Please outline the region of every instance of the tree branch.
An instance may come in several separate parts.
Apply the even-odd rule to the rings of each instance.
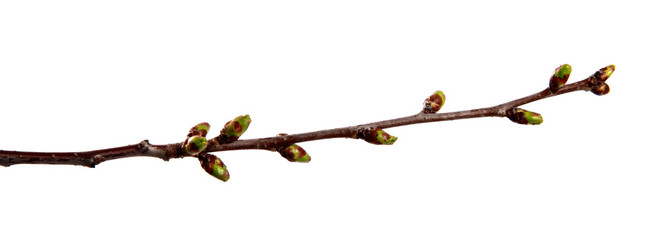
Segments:
[[[312,132],[255,139],[240,140],[232,143],[213,146],[207,149],[210,152],[234,150],[261,149],[275,151],[279,146],[284,145],[302,142],[334,138],[358,138],[357,135],[361,130],[372,128],[378,128],[383,129],[401,126],[423,123],[485,117],[506,117],[507,110],[532,102],[546,98],[580,90],[587,91],[591,90],[586,79],[582,81],[567,85],[555,94],[550,92],[548,88],[537,93],[505,103],[491,107],[452,112],[430,114],[420,113],[409,116],[376,122],[347,127],[324,130]]]
[[[362,139],[375,144],[391,144],[397,139],[382,131],[382,129],[422,123],[485,117],[507,117],[514,122],[524,124],[538,124],[542,122],[541,115],[517,108],[522,105],[547,98],[577,91],[591,91],[598,95],[603,95],[609,92],[609,87],[605,82],[615,69],[613,65],[603,68],[584,80],[571,84],[565,85],[569,74],[565,68],[572,68],[565,64],[559,67],[551,78],[550,87],[531,95],[490,107],[461,111],[442,113],[435,113],[443,104],[445,100],[444,94],[440,90],[425,101],[425,106],[422,112],[409,116],[352,126],[290,135],[283,134],[272,137],[242,140],[236,140],[245,131],[251,119],[246,115],[229,122],[225,126],[220,135],[207,141],[205,137],[209,127],[207,123],[199,124],[191,130],[186,141],[164,145],[152,145],[146,139],[136,144],[119,147],[83,152],[29,152],[0,150],[0,165],[9,166],[16,164],[51,164],[78,165],[92,167],[109,160],[131,157],[156,157],[167,161],[172,158],[180,158],[188,156],[198,157],[207,172],[225,181],[229,178],[229,174],[224,178],[214,175],[213,166],[209,161],[214,161],[207,153],[214,152],[236,150],[259,149],[279,152],[290,161],[309,162],[309,155],[294,143],[334,138],[347,138]],[[227,175],[224,164],[218,159],[222,167]],[[304,154],[308,159],[302,159]]]

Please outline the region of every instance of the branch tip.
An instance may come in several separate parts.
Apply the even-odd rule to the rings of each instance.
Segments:
[[[610,87],[605,83],[607,79],[608,80],[615,70],[615,65],[610,65],[600,69],[597,71],[587,79],[587,83],[591,88],[591,92],[599,96],[605,95],[610,92]]]
[[[588,78],[588,84],[592,87],[597,86],[604,83],[608,80],[615,70],[615,65],[610,65],[600,69]]]
[[[615,70],[615,65],[609,65],[597,71],[594,75],[597,79],[597,80],[601,82],[605,82],[611,76]]]

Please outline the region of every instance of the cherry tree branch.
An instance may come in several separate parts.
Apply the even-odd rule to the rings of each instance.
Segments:
[[[289,135],[283,134],[272,137],[238,140],[239,136],[245,131],[251,121],[248,115],[241,116],[227,123],[219,135],[207,141],[206,134],[209,128],[209,123],[201,123],[192,129],[184,142],[161,145],[154,145],[145,140],[135,144],[119,147],[82,152],[29,152],[0,150],[0,166],[10,166],[16,164],[51,164],[76,165],[92,167],[109,160],[132,157],[154,157],[166,160],[189,156],[198,157],[206,171],[225,182],[229,177],[224,165],[220,159],[208,153],[235,150],[259,149],[279,152],[284,157],[291,161],[306,162],[310,160],[309,155],[295,143],[334,138],[346,138],[361,139],[374,144],[392,144],[397,138],[385,133],[383,129],[414,124],[484,117],[506,117],[515,123],[526,124],[539,124],[543,121],[539,114],[518,108],[520,106],[543,99],[577,91],[591,91],[599,96],[609,93],[609,87],[605,82],[615,69],[613,65],[601,69],[589,77],[581,81],[565,85],[572,68],[565,64],[557,68],[550,80],[549,87],[537,93],[494,106],[455,112],[436,113],[445,102],[445,95],[439,90],[425,100],[423,111],[410,116],[352,126]]]

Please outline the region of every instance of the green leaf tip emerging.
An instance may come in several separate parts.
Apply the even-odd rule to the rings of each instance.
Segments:
[[[224,127],[221,131],[219,137],[220,143],[230,143],[235,141],[246,131],[249,126],[251,122],[250,116],[246,114],[246,115],[239,116],[230,121],[226,123]]]
[[[602,68],[596,72],[595,72],[594,76],[596,77],[598,81],[603,82],[604,82],[612,75],[615,70],[615,65],[610,65],[603,68]]]
[[[196,135],[204,137],[206,137],[207,134],[210,128],[210,127],[209,123],[205,122],[201,122],[203,123],[200,123],[191,128],[189,132],[188,137],[196,136]]]
[[[205,150],[207,146],[208,142],[206,138],[198,135],[199,136],[193,136],[187,139],[184,143],[184,148],[185,152],[191,155],[196,155]]]
[[[282,148],[277,151],[286,159],[291,162],[298,162],[305,163],[310,162],[311,158],[309,154],[301,147],[296,144],[292,144],[287,147]]]
[[[444,104],[446,100],[446,96],[441,90],[435,92],[423,102],[423,113],[435,113],[439,111]]]
[[[564,86],[568,80],[572,70],[571,66],[568,64],[564,64],[555,69],[554,73],[551,77],[549,84],[550,91],[553,93],[557,92],[560,88]]]
[[[532,125],[538,125],[542,123],[543,121],[541,114],[529,111],[519,108],[514,108],[507,111],[507,117],[513,122],[521,124]]]
[[[589,82],[592,86],[597,85],[599,85],[599,83],[603,83],[607,80],[608,80],[615,70],[615,65],[611,65],[604,67],[597,71],[590,77]]]
[[[214,155],[208,154],[199,157],[200,163],[202,168],[208,173],[212,176],[224,182],[229,180],[230,176],[225,164],[221,160],[221,159]]]

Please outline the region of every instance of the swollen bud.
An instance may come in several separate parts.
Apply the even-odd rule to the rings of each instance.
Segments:
[[[550,91],[553,93],[557,92],[560,88],[564,86],[568,80],[572,70],[571,66],[568,64],[564,64],[555,69],[554,73],[551,78],[549,84]]]
[[[608,94],[610,90],[609,85],[605,83],[602,83],[600,84],[592,87],[591,92],[599,96]]]
[[[205,122],[202,122],[191,128],[188,134],[188,137],[196,136],[196,135],[204,137],[206,137],[207,134],[210,128],[210,127],[209,123]]]
[[[506,112],[508,118],[513,122],[521,124],[536,125],[541,124],[543,121],[542,117],[540,114],[522,109],[518,108],[513,108]]]
[[[184,148],[185,152],[191,155],[196,155],[205,150],[207,146],[208,142],[206,138],[198,135],[199,136],[193,136],[189,138],[188,137],[184,143]]]
[[[613,65],[609,65],[599,70],[593,75],[599,83],[600,82],[605,82],[613,73],[615,69],[615,66]]]
[[[281,154],[281,156],[287,159],[288,161],[293,162],[300,162],[305,163],[310,162],[311,158],[309,154],[302,148],[296,144],[292,144],[287,147],[281,148],[277,151]]]
[[[371,128],[360,133],[362,133],[359,137],[370,143],[380,145],[392,145],[397,139],[397,137],[393,136],[390,135],[381,129],[377,129]]]
[[[423,102],[423,113],[435,113],[439,111],[444,104],[446,99],[445,94],[441,91],[436,91],[429,97]]]
[[[206,172],[215,177],[225,182],[229,180],[230,176],[225,165],[221,160],[221,159],[214,155],[208,154],[203,156],[200,156],[200,160],[201,166]]]
[[[220,143],[228,143],[236,141],[247,129],[251,122],[251,119],[249,115],[243,115],[237,117],[230,121],[226,123],[224,127],[221,131],[218,137]]]

